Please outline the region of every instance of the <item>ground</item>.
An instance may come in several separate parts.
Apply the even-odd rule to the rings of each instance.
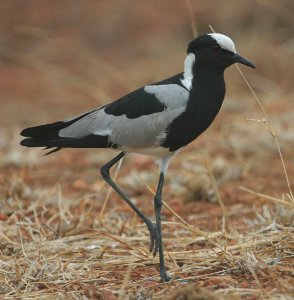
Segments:
[[[225,1],[220,9],[213,1],[79,1],[26,1],[25,3],[14,0],[1,3],[0,50],[0,123],[0,223],[0,294],[3,299],[280,299],[294,299],[294,203],[291,187],[294,177],[294,136],[293,81],[294,71],[293,48],[293,1]],[[173,279],[167,283],[160,283],[158,273],[158,258],[148,254],[149,239],[147,230],[120,198],[105,185],[98,169],[114,156],[115,152],[100,150],[64,150],[46,157],[42,150],[21,148],[19,132],[26,127],[70,117],[117,98],[138,87],[164,78],[181,71],[187,44],[192,38],[192,33],[210,32],[209,23],[215,30],[233,37],[239,53],[257,64],[257,70],[241,68],[267,113],[262,111],[254,96],[234,65],[226,72],[227,94],[222,110],[211,127],[196,141],[178,154],[171,163],[164,187],[163,234],[167,269]],[[119,185],[147,215],[153,218],[153,194],[158,178],[157,164],[149,157],[129,155],[113,173]]]

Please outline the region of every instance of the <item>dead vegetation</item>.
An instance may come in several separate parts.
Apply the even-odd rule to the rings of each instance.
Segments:
[[[1,94],[7,101],[1,109],[0,152],[0,206],[0,294],[3,299],[167,299],[294,299],[294,206],[290,188],[294,176],[293,157],[293,63],[289,58],[293,50],[293,23],[289,16],[293,3],[285,0],[275,4],[265,1],[240,2],[241,13],[224,3],[224,14],[218,15],[212,1],[190,2],[190,10],[170,1],[140,3],[125,0],[115,5],[110,1],[80,5],[82,21],[87,14],[88,23],[68,29],[68,25],[76,22],[77,14],[69,5],[66,21],[54,9],[58,3],[28,6],[23,19],[16,15],[14,21],[3,17],[3,45],[0,49],[1,65]],[[36,150],[19,148],[19,128],[41,122],[50,121],[83,111],[138,86],[176,72],[181,68],[185,42],[191,38],[189,13],[196,18],[192,22],[194,32],[207,31],[207,12],[212,13],[210,23],[219,30],[235,37],[246,37],[250,42],[236,41],[241,52],[257,64],[257,72],[248,79],[265,104],[274,133],[235,69],[227,73],[228,95],[221,114],[209,131],[176,157],[171,165],[165,189],[165,203],[163,229],[168,271],[174,278],[170,283],[160,283],[158,275],[158,257],[153,258],[148,251],[148,234],[145,227],[136,219],[130,210],[101,180],[98,168],[113,155],[102,151],[67,150],[45,158]],[[148,216],[153,216],[152,198],[158,175],[153,161],[139,156],[126,157],[118,172],[117,181]],[[287,172],[288,183],[274,138],[277,137]],[[167,72],[153,73],[158,67],[159,61]],[[15,11],[13,4],[2,4],[7,11]],[[122,25],[129,30],[129,35],[119,29]],[[165,13],[164,21],[160,22],[163,9]],[[54,20],[59,20],[58,26],[53,27]],[[115,41],[108,36],[112,34],[116,37]],[[186,37],[179,33],[185,30]]]
[[[7,193],[4,206],[6,210],[1,214],[1,292],[8,300],[24,294],[27,298],[56,297],[79,298],[83,295],[90,298],[118,296],[124,299],[136,299],[141,295],[145,299],[160,297],[171,293],[174,288],[193,284],[199,287],[216,290],[214,297],[248,297],[275,296],[279,293],[290,299],[293,294],[293,268],[294,244],[293,235],[294,215],[293,211],[281,206],[262,205],[258,208],[241,204],[232,204],[226,207],[226,216],[222,217],[222,210],[215,206],[206,212],[206,204],[200,204],[203,210],[201,214],[190,213],[187,217],[188,224],[183,224],[175,212],[169,212],[164,223],[165,241],[167,252],[167,265],[174,278],[172,282],[164,284],[158,282],[158,258],[152,258],[148,252],[148,235],[144,226],[138,223],[122,204],[111,199],[110,207],[101,220],[98,217],[100,198],[105,192],[91,196],[87,194],[80,199],[69,198],[62,195],[60,185],[52,189],[32,189],[20,179],[7,183]],[[206,230],[206,222],[210,228],[212,219],[214,230]],[[196,225],[204,228],[200,230]]]

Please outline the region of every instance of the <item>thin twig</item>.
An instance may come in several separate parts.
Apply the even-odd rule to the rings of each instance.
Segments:
[[[273,202],[276,204],[278,204],[288,206],[293,208],[294,207],[293,203],[291,203],[287,201],[271,196],[261,193],[256,192],[252,190],[242,186],[239,186],[240,189],[244,191],[248,192],[262,198],[264,198]]]
[[[197,36],[197,32],[196,21],[194,16],[193,7],[191,1],[192,0],[186,0],[186,3],[189,15],[191,28],[193,37],[195,38]]]
[[[130,274],[132,269],[132,266],[129,266],[127,269],[126,273],[125,274],[121,288],[119,292],[119,300],[121,300],[125,299],[125,291],[130,278]]]
[[[275,130],[273,126],[270,118],[268,114],[262,104],[260,100],[252,88],[250,84],[241,70],[237,64],[235,64],[236,67],[240,74],[244,80],[247,86],[251,92],[259,106],[262,112],[267,120],[267,122],[269,125],[270,132],[273,137],[275,141],[280,158],[282,165],[289,192],[292,201],[294,204],[294,198],[291,187],[287,171],[284,160]]]
[[[225,219],[227,214],[226,209],[220,194],[219,191],[215,177],[211,168],[211,165],[207,159],[205,165],[205,166],[210,177],[212,184],[214,190],[219,204],[221,208],[223,213],[223,216]]]
[[[25,251],[24,246],[22,235],[21,226],[21,219],[19,222],[19,228],[18,226],[20,240],[21,248],[24,256],[27,260],[29,263],[33,263],[32,262],[28,257]]]

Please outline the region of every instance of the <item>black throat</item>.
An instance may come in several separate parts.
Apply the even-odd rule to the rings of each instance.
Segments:
[[[188,102],[185,111],[176,118],[170,125],[167,130],[167,135],[162,144],[163,147],[169,148],[170,151],[175,151],[191,142],[207,129],[218,113],[222,105],[225,94],[224,70],[220,69],[207,68],[207,66],[201,65],[197,65],[197,58],[193,68],[193,79]]]
[[[187,110],[206,112],[204,113],[208,116],[213,113],[217,114],[222,104],[225,95],[225,91],[224,70],[220,69],[210,69],[205,66],[195,64],[193,70],[193,74],[192,87],[190,92],[190,96],[188,102]]]

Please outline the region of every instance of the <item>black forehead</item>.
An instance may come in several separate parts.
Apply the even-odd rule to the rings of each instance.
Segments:
[[[187,51],[188,53],[193,52],[198,49],[206,48],[210,47],[214,45],[217,45],[217,41],[208,34],[204,34],[197,37],[197,38],[193,40],[189,43]]]

